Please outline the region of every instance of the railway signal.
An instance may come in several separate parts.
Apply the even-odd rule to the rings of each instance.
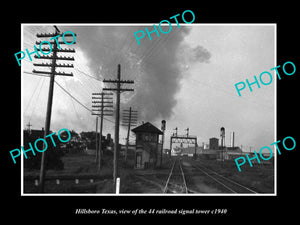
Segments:
[[[185,129],[186,132],[187,130],[187,134],[186,134],[188,138],[189,134],[189,128]]]
[[[161,121],[162,125],[161,123],[161,129],[163,133],[162,136],[161,150],[160,157],[160,167],[162,167],[163,152],[164,137],[166,126],[166,122],[167,121],[163,120]]]

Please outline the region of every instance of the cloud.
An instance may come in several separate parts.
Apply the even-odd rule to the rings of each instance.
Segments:
[[[182,44],[184,45],[180,46],[179,57],[181,61],[182,67],[184,70],[188,70],[192,65],[199,63],[208,63],[210,62],[211,54],[207,49],[202,46],[198,45],[196,47],[192,47],[186,44]]]
[[[145,38],[141,39],[141,45],[138,45],[134,36],[134,32],[141,30],[145,30],[145,26],[75,26],[66,28],[77,34],[76,42],[81,50],[87,58],[89,69],[101,79],[115,79],[117,74],[117,64],[121,64],[121,75],[122,79],[131,79],[135,81],[135,85],[130,85],[130,88],[134,88],[134,93],[122,93],[122,98],[123,107],[135,107],[139,112],[141,120],[151,121],[157,118],[161,118],[168,119],[172,114],[172,110],[176,104],[175,94],[180,90],[180,83],[185,69],[183,65],[189,65],[196,62],[200,63],[209,62],[210,54],[204,47],[200,46],[193,48],[184,43],[184,38],[190,31],[189,27],[174,28],[169,34],[160,34],[159,38],[155,33],[151,33],[152,41],[145,34]],[[149,31],[153,30],[153,27],[147,26]]]

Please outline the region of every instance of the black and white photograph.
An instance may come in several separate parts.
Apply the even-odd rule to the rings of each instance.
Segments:
[[[276,194],[276,150],[270,144],[275,142],[276,114],[275,106],[276,80],[275,71],[270,69],[276,67],[276,24],[167,24],[158,24],[42,24],[22,24],[22,35],[23,51],[28,53],[18,55],[22,65],[22,126],[24,150],[29,149],[29,142],[36,147],[22,158],[22,194],[44,194],[133,195],[272,195]],[[55,147],[47,135],[54,133]],[[68,142],[60,142],[60,136],[70,137]],[[269,74],[258,76],[268,70]],[[259,151],[264,146],[270,147]],[[36,142],[39,137],[44,139]]]
[[[215,223],[215,219],[225,223],[242,223],[248,221],[259,224],[270,223],[279,219],[294,220],[298,215],[297,198],[297,173],[299,169],[297,143],[298,116],[297,101],[297,19],[296,6],[286,2],[269,4],[240,2],[236,5],[229,2],[197,2],[198,7],[184,6],[174,2],[167,6],[150,2],[128,3],[122,4],[114,2],[112,7],[101,2],[31,2],[4,8],[7,13],[2,14],[4,46],[2,66],[2,93],[3,155],[1,183],[4,188],[3,219],[22,218],[22,223],[106,223],[149,222],[159,223],[176,221],[182,224],[192,221],[198,223]]]

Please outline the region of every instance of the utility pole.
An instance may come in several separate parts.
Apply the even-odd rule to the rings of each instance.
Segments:
[[[137,125],[137,111],[133,110],[130,106],[129,110],[123,110],[123,114],[122,123],[123,126],[127,126],[128,129],[127,130],[126,147],[125,150],[125,162],[127,162],[128,148],[129,142],[130,130],[131,126],[133,126]]]
[[[96,157],[95,162],[96,164],[98,161],[99,156],[97,155],[99,154],[98,149],[98,115],[96,118],[96,127],[95,142],[95,150],[96,152],[95,159]]]
[[[57,64],[56,61],[59,60],[69,60],[74,61],[74,57],[65,57],[57,56],[57,53],[60,52],[75,53],[75,49],[66,49],[58,48],[57,41],[48,42],[42,41],[44,42],[38,41],[36,43],[37,45],[50,43],[52,46],[52,56],[42,56],[44,55],[39,56],[35,55],[34,57],[37,59],[50,59],[52,63],[44,63],[40,64],[36,63],[33,64],[34,66],[49,67],[51,68],[51,72],[45,71],[39,71],[33,70],[33,73],[50,74],[50,83],[49,88],[48,99],[45,124],[44,139],[46,139],[46,136],[50,133],[50,129],[51,117],[53,97],[54,85],[55,75],[69,76],[73,76],[73,73],[56,72],[56,67],[66,67],[73,68],[73,64]],[[45,166],[46,158],[46,151],[42,152],[40,175],[40,180],[39,187],[42,194],[44,191],[45,178],[46,170]],[[39,38],[51,37],[52,38],[58,36],[59,39],[61,33],[59,29],[54,25],[55,33],[45,34],[37,34],[36,36]],[[42,48],[41,51],[46,52],[50,52],[51,48]],[[63,37],[74,36],[71,34],[67,33]],[[58,41],[58,44],[65,44],[67,43]]]
[[[29,128],[28,129],[27,128],[29,135],[31,132],[31,128],[30,128],[32,125],[31,123],[30,125],[30,120],[28,124],[25,125]]]
[[[96,152],[97,150],[96,157],[96,162],[98,166],[98,172],[100,172],[102,164],[102,142],[103,124],[103,120],[104,116],[112,116],[113,114],[113,110],[105,109],[106,108],[112,108],[113,106],[113,101],[106,101],[108,100],[112,100],[112,97],[107,96],[109,95],[113,95],[113,93],[100,92],[102,93],[92,93],[92,95],[100,95],[100,97],[92,97],[92,99],[100,99],[100,101],[92,101],[92,103],[100,103],[100,105],[92,105],[93,109],[92,110],[92,115],[97,115],[97,120],[99,115],[100,117],[100,129],[99,144],[99,148],[96,140]],[[94,113],[94,111],[98,111],[101,113]],[[97,133],[96,131],[96,135],[97,137]]]
[[[104,79],[103,82],[106,83],[110,83],[117,84],[117,88],[103,88],[103,90],[110,91],[115,91],[116,93],[116,102],[115,121],[115,135],[114,140],[115,138],[114,151],[114,157],[113,161],[114,161],[113,174],[113,178],[114,188],[115,186],[117,177],[119,176],[118,171],[118,158],[119,138],[119,133],[120,113],[120,95],[121,91],[134,91],[134,89],[122,88],[121,89],[121,84],[125,84],[125,83],[129,84],[133,84],[135,82],[132,80],[121,80],[121,68],[120,64],[118,64],[118,68],[117,79],[113,80],[109,79]]]
[[[167,121],[163,120],[161,122],[161,129],[163,133],[162,138],[161,148],[160,157],[160,167],[162,167],[163,153],[164,138],[166,126],[166,122]]]

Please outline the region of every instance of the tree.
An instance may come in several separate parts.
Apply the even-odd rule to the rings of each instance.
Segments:
[[[50,138],[46,138],[46,140],[48,144],[46,162],[46,168],[49,169],[64,169],[64,165],[62,160],[61,159],[61,158],[64,154],[60,147],[61,143],[59,140],[57,135],[52,135],[54,141],[56,145],[55,147],[54,147]],[[30,148],[29,144],[30,142],[34,149],[34,144],[37,138],[43,138],[43,131],[39,130],[33,130],[30,134],[28,131],[24,130],[24,139],[23,148],[26,150]],[[27,154],[27,159],[24,159],[24,166],[25,168],[34,169],[38,169],[40,168],[41,160],[41,153],[37,151],[34,151],[36,155],[30,154],[32,153]],[[43,149],[43,145],[42,141],[38,142],[37,143],[37,148],[39,149]]]
[[[62,149],[63,148],[65,152],[72,153],[76,153],[83,152],[86,147],[86,142],[85,138],[82,138],[80,134],[76,133],[74,130],[70,130],[72,131],[69,131],[71,135],[71,139],[66,143],[62,145]],[[69,135],[66,131],[64,131],[60,133],[60,137],[65,140],[66,139],[68,139]]]
[[[96,149],[95,140],[96,142],[96,132],[92,131],[87,131],[89,132],[81,132],[80,135],[82,140],[86,145],[89,149]],[[98,139],[99,141],[99,138]]]

